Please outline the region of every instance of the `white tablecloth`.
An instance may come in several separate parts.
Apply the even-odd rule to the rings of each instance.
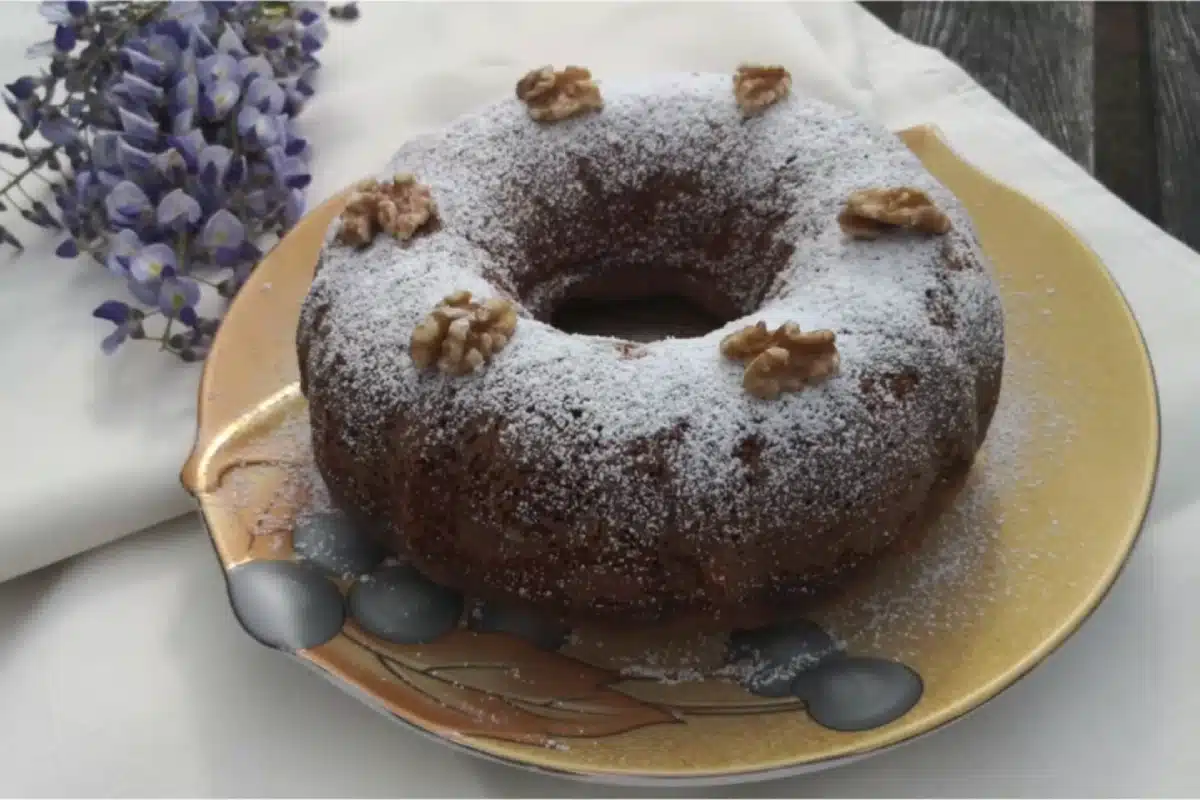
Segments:
[[[742,59],[786,62],[800,88],[875,113],[892,128],[933,121],[967,159],[1055,209],[1102,255],[1137,311],[1159,373],[1165,444],[1158,491],[1142,543],[1110,598],[1066,648],[1014,688],[948,731],[842,770],[734,791],[754,796],[1181,795],[1200,793],[1200,537],[1199,485],[1188,476],[1188,456],[1200,450],[1200,366],[1186,335],[1200,316],[1200,257],[1137,216],[936,53],[904,43],[860,9],[848,5],[556,6],[365,4],[361,22],[332,30],[322,88],[304,119],[317,153],[311,199],[318,200],[383,161],[400,140],[507,91],[522,70],[543,63],[584,63],[602,75],[665,68],[726,71]],[[112,289],[101,275],[49,259],[50,241],[34,237],[23,260],[0,271],[0,369],[6,377],[0,408],[0,577],[19,574],[114,538],[123,541],[0,585],[1,794],[54,795],[613,795],[613,790],[553,781],[450,752],[387,721],[292,661],[250,642],[228,611],[220,575],[198,520],[190,515],[131,537],[126,534],[188,509],[175,477],[190,441],[195,371],[136,350],[105,362],[95,349],[100,334],[87,312]],[[9,79],[23,67],[10,53],[45,34],[33,8],[8,3],[0,9],[0,63]]]

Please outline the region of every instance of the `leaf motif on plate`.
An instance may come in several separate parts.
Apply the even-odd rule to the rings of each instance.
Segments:
[[[802,711],[806,708],[804,702],[794,697],[773,698],[754,695],[737,682],[710,676],[702,681],[666,682],[653,678],[626,678],[613,688],[638,699],[671,709],[675,713],[686,716],[737,716]]]
[[[307,480],[294,474],[287,467],[273,464],[257,464],[238,468],[237,479],[247,478],[248,487],[237,500],[237,513],[246,531],[255,537],[290,534],[297,513],[309,504],[312,488]]]
[[[311,484],[287,466],[265,463],[241,465],[226,471],[220,486],[208,501],[211,515],[220,514],[225,521],[213,533],[224,563],[229,566],[248,560],[275,560],[292,558],[292,530],[297,512],[310,502]]]
[[[311,433],[306,424],[305,406],[302,399],[285,392],[282,397],[237,426],[212,449],[206,455],[201,465],[199,485],[192,488],[199,492],[215,492],[224,482],[229,473],[241,467],[263,464],[275,465],[288,470],[307,470],[312,466]]]
[[[392,645],[367,636],[350,624],[344,635],[374,655],[380,666],[403,685],[440,705],[439,721],[462,734],[545,744],[561,738],[602,737],[651,725],[677,723],[679,719],[667,709],[612,689],[619,675],[556,653],[541,650],[517,638],[501,634],[481,634],[458,630],[428,645]]]
[[[297,512],[312,503],[313,490],[310,439],[294,422],[302,418],[293,401],[263,413],[266,419],[252,421],[220,444],[203,465],[203,483],[206,489],[202,499],[221,558],[227,567],[248,560],[277,560],[292,557],[291,534]]]

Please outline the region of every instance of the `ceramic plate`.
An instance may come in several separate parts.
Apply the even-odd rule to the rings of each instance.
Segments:
[[[1007,316],[1008,360],[1000,406],[982,454],[959,498],[917,549],[894,555],[871,577],[803,623],[709,637],[572,630],[458,596],[388,558],[325,502],[308,453],[306,404],[298,392],[294,334],[324,230],[340,208],[338,198],[313,212],[267,257],[236,300],[208,358],[201,387],[198,437],[183,478],[203,509],[240,623],[260,642],[295,656],[409,726],[480,755],[557,774],[633,783],[725,782],[772,777],[838,764],[899,744],[956,720],[1014,683],[1066,639],[1101,601],[1131,551],[1151,495],[1160,438],[1156,396],[1150,363],[1133,316],[1097,257],[1048,211],[961,162],[929,127],[900,134],[931,171],[965,202],[998,273]]]

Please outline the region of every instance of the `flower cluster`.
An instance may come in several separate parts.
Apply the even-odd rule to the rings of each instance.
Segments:
[[[206,356],[226,301],[237,293],[271,241],[294,225],[304,211],[310,148],[294,121],[309,96],[326,32],[325,3],[177,2],[109,3],[46,3],[40,9],[54,27],[53,38],[30,49],[32,55],[51,55],[48,73],[22,77],[5,86],[4,102],[21,123],[20,145],[0,145],[0,153],[25,163],[1,193],[31,223],[67,233],[56,252],[65,259],[87,254],[125,282],[130,296],[104,302],[92,313],[114,326],[101,345],[109,353],[128,340],[152,340],[189,362]],[[49,180],[58,215],[20,187],[23,178],[45,172],[59,176]],[[357,9],[344,5],[328,16],[353,20]],[[0,243],[22,246],[8,230],[0,227]],[[29,144],[35,132],[46,146]]]

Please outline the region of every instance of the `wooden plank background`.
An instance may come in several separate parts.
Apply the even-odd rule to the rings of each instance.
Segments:
[[[1136,210],[1194,248],[1200,249],[1200,3],[1170,2],[947,2],[867,2],[863,4],[892,28],[915,41],[941,50],[1057,147],[1077,161]]]

